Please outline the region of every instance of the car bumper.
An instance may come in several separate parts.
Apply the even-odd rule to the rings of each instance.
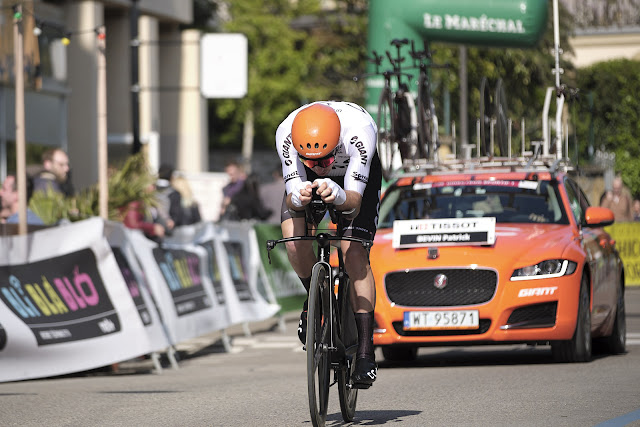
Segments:
[[[574,333],[577,315],[580,280],[579,274],[574,273],[560,278],[538,280],[508,281],[500,282],[496,288],[495,296],[485,303],[467,306],[445,306],[429,307],[401,306],[390,301],[385,289],[379,289],[375,312],[374,344],[378,346],[403,344],[427,346],[431,345],[497,343],[541,342],[570,339]],[[403,327],[404,313],[408,311],[430,311],[448,310],[478,310],[480,328],[472,330],[433,330],[405,331]]]

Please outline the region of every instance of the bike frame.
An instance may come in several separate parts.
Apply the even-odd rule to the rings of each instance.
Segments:
[[[326,419],[326,411],[330,386],[338,383],[340,406],[344,421],[349,422],[353,420],[357,398],[357,390],[351,387],[350,379],[351,369],[354,365],[349,363],[348,357],[352,356],[344,344],[342,332],[346,325],[342,325],[342,308],[349,295],[343,288],[343,280],[346,275],[341,246],[337,248],[339,257],[338,274],[334,275],[330,260],[332,242],[344,240],[361,243],[367,250],[371,247],[372,241],[343,235],[342,216],[333,205],[326,205],[318,200],[312,200],[312,204],[329,212],[333,223],[338,226],[335,234],[324,232],[318,233],[318,216],[309,205],[305,208],[307,225],[305,229],[305,235],[267,241],[267,249],[270,261],[270,251],[279,243],[298,241],[316,241],[318,246],[317,253],[317,260],[313,267],[311,277],[311,287],[309,291],[309,304],[307,332],[307,369],[310,415],[314,427],[323,426]],[[328,346],[323,335],[317,343],[316,324],[319,320],[328,330]],[[338,296],[335,292],[335,277],[339,278]],[[330,370],[334,370],[334,381],[329,383]],[[310,236],[309,223],[317,234]],[[328,299],[328,309],[321,304]],[[318,278],[323,274],[327,274],[321,282]],[[315,314],[316,308],[320,309],[320,313]],[[332,354],[337,354],[338,358],[333,358]],[[313,337],[310,345],[309,337]],[[321,288],[320,283],[326,284]],[[316,380],[316,369],[318,376]]]

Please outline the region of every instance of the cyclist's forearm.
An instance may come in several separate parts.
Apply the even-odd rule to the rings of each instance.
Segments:
[[[341,205],[336,206],[337,210],[342,211],[354,211],[349,215],[355,217],[359,211],[362,199],[362,196],[358,192],[350,190],[345,190],[346,196],[346,201]]]

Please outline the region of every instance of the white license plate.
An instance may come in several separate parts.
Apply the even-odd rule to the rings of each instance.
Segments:
[[[477,310],[457,310],[453,311],[422,311],[404,312],[403,330],[426,330],[449,329],[478,329],[479,325],[479,316]]]

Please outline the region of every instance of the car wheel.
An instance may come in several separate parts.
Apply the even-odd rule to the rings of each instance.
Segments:
[[[626,320],[624,296],[624,289],[622,283],[619,288],[617,297],[616,314],[612,334],[604,339],[605,346],[608,352],[612,354],[621,354],[626,352]]]
[[[591,324],[590,299],[588,281],[587,275],[583,274],[581,282],[578,311],[575,331],[573,336],[570,340],[564,341],[553,342],[551,347],[554,360],[558,362],[587,362],[591,361],[592,349]]]
[[[409,346],[382,346],[382,352],[385,360],[390,361],[414,361],[417,356],[417,352],[418,348]]]

